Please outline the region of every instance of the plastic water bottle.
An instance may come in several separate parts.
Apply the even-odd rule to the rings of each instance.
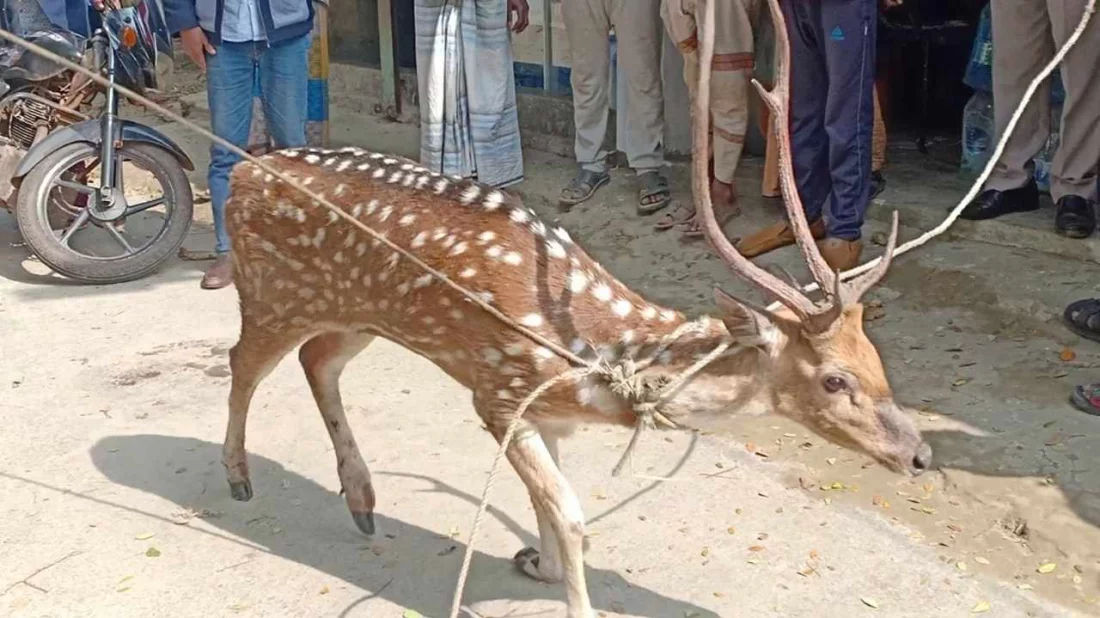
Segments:
[[[966,105],[963,112],[963,135],[961,169],[964,174],[975,176],[981,172],[990,157],[995,134],[992,96],[982,91],[976,91]]]
[[[1050,124],[1051,130],[1042,150],[1033,158],[1034,168],[1034,176],[1040,192],[1050,192],[1050,179],[1049,175],[1051,163],[1060,143],[1060,122],[1062,111],[1062,105],[1054,105],[1051,109],[1051,115]]]

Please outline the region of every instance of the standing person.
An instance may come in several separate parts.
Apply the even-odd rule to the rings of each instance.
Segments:
[[[1056,203],[1055,229],[1059,234],[1072,238],[1087,238],[1096,228],[1097,167],[1100,150],[1100,53],[1100,28],[1088,27],[1077,46],[1067,54],[1061,66],[1061,75],[1065,90],[1059,147],[1053,158],[1050,170],[1051,194]],[[995,125],[999,140],[1031,81],[1066,41],[1083,15],[1086,0],[1067,0],[1056,2],[1041,0],[1005,0],[992,3],[992,24],[994,44],[992,69]],[[961,212],[961,218],[973,220],[989,219],[1013,212],[1031,211],[1039,208],[1038,188],[1034,179],[1032,158],[1044,145],[1050,133],[1050,80],[1045,80],[1021,117],[1018,128],[1010,138],[981,194]]]
[[[662,144],[664,127],[663,92],[660,63],[663,40],[660,15],[660,0],[562,0],[562,10],[571,52],[571,82],[573,93],[575,132],[575,154],[580,169],[561,194],[560,203],[565,206],[572,206],[590,199],[598,189],[610,180],[606,160],[608,153],[604,148],[609,110],[610,30],[614,27],[618,52],[618,68],[625,73],[628,92],[627,109],[617,111],[626,114],[626,134],[617,137],[640,182],[638,211],[647,215],[663,208],[670,202],[670,191],[667,180],[661,171],[665,164]]]
[[[793,170],[799,193],[823,258],[832,269],[847,270],[857,265],[862,251],[861,232],[872,189],[871,172],[874,113],[874,74],[878,8],[875,0],[783,0],[782,6],[790,39],[791,90],[789,115]],[[756,256],[794,243],[794,234],[785,220],[740,240],[736,248],[747,257]]]
[[[206,73],[208,99],[213,133],[239,147],[247,148],[251,127],[254,83],[259,81],[267,129],[277,148],[300,147],[306,144],[305,127],[307,118],[308,56],[313,24],[313,6],[309,0],[164,0],[165,17],[170,32],[179,35],[185,54]],[[225,207],[229,191],[229,174],[240,157],[215,143],[212,147],[208,176],[216,238],[216,260],[204,275],[200,286],[206,289],[224,288],[233,282],[229,240],[225,225]]]
[[[418,87],[421,104],[421,164],[436,172],[470,178],[497,187],[509,186],[524,180],[523,154],[518,119],[510,32],[522,33],[528,25],[528,0],[414,0]]]
[[[748,123],[748,92],[755,61],[753,28],[758,10],[758,0],[721,0],[715,7],[715,53],[712,65],[710,137],[708,148],[712,166],[711,189],[716,218],[722,226],[739,214],[734,177],[742,151]],[[662,0],[661,15],[670,38],[675,42],[684,59],[684,78],[693,103],[699,77],[698,36],[695,17],[698,0]],[[704,236],[692,206],[680,205],[676,210],[663,216],[657,225],[657,229],[668,229],[677,225],[684,225],[684,237],[697,238]]]

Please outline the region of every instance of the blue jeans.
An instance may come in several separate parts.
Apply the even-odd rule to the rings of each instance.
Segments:
[[[810,222],[824,215],[827,237],[858,241],[871,194],[871,160],[873,125],[873,96],[878,2],[874,0],[817,0],[806,2],[798,0],[781,3],[790,33],[791,73],[790,124],[793,168],[800,196]]]
[[[223,42],[217,49],[217,54],[206,56],[209,106],[213,133],[235,145],[244,148],[248,145],[252,120],[254,86],[258,82],[268,132],[278,148],[298,147],[306,145],[307,97],[309,73],[308,58],[311,36],[305,35],[269,48],[264,42],[235,43]],[[225,225],[225,206],[229,191],[229,175],[240,158],[216,143],[211,148],[211,159],[208,176],[216,238],[215,251],[220,254],[230,251],[230,242]]]

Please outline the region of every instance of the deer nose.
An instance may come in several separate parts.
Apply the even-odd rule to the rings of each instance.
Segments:
[[[913,458],[911,465],[914,474],[920,474],[929,469],[932,463],[932,449],[928,443],[922,443]]]

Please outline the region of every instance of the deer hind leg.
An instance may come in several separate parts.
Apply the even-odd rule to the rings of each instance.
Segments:
[[[223,451],[223,460],[232,497],[239,501],[248,501],[254,496],[250,482],[245,447],[245,432],[247,416],[253,395],[260,382],[271,372],[281,359],[301,341],[300,336],[261,330],[249,325],[247,321],[242,326],[241,336],[237,344],[229,352],[232,383],[229,401],[229,416]]]
[[[369,470],[361,455],[346,417],[339,389],[339,379],[348,362],[363,350],[375,338],[371,335],[333,332],[313,337],[301,347],[299,358],[333,444],[337,460],[337,471],[349,510],[356,525],[364,534],[371,535],[375,533],[374,511],[375,498]]]
[[[508,459],[527,488],[540,521],[540,531],[547,526],[552,532],[557,544],[561,572],[566,588],[568,618],[595,618],[586,586],[583,554],[584,534],[584,519],[579,500],[555,462],[550,450],[540,434],[532,432],[517,438],[507,449]],[[500,440],[503,436],[503,431],[494,433]]]

